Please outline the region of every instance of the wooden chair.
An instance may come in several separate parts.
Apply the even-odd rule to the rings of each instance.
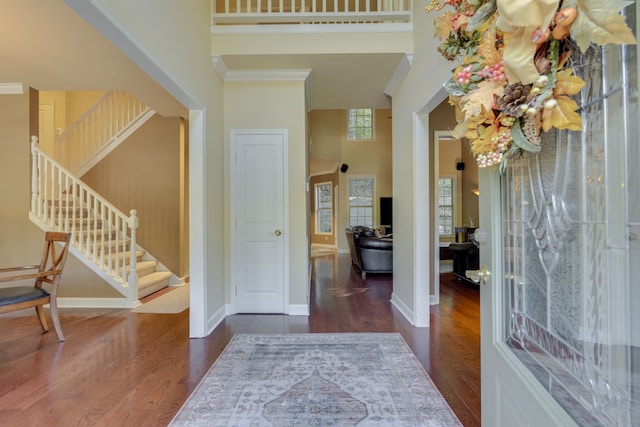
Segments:
[[[44,304],[50,304],[51,317],[59,340],[64,341],[59,319],[57,307],[57,293],[61,276],[66,261],[71,234],[60,232],[46,232],[44,249],[40,265],[34,265],[5,268],[0,268],[0,314],[34,307],[44,333],[49,331],[43,307]],[[3,287],[2,282],[20,282],[26,279],[35,279],[34,286],[17,286]],[[5,273],[27,271],[30,270],[37,270],[37,272],[10,276],[6,276]],[[51,285],[50,292],[43,288],[43,282]],[[56,247],[56,242],[62,242],[62,248]]]

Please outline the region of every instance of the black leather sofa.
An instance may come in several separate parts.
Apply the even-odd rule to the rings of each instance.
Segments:
[[[346,236],[349,246],[352,263],[360,272],[364,279],[367,273],[393,273],[393,241],[391,237],[377,237],[374,230],[368,227],[362,226],[357,226],[345,229]]]
[[[479,248],[472,242],[464,242],[462,243],[453,243],[449,245],[449,249],[453,257],[453,269],[455,274],[459,280],[462,280],[473,283],[467,279],[465,274],[467,270],[479,270]]]

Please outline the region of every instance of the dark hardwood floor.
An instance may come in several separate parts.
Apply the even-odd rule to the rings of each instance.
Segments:
[[[138,314],[125,310],[103,309],[61,309],[60,317],[66,341],[60,345],[54,332],[42,334],[34,312],[28,310],[0,316],[0,426],[166,426],[234,335],[240,333],[369,332],[399,332],[414,352],[441,392],[465,426],[480,426],[480,376],[479,297],[477,289],[456,281],[451,273],[442,275],[440,306],[431,306],[431,328],[414,328],[390,305],[391,277],[369,275],[365,281],[352,269],[348,255],[328,255],[313,258],[313,271],[310,316],[252,315],[231,315],[205,339],[188,339],[188,310],[178,314]]]

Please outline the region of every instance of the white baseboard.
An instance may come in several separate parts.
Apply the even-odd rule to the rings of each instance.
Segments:
[[[306,304],[290,304],[289,306],[289,310],[288,314],[291,315],[300,315],[309,316],[309,306]]]
[[[391,299],[391,303],[395,308],[399,310],[402,315],[409,321],[411,325],[415,326],[415,316],[413,312],[401,299],[397,297],[395,293],[392,293]]]
[[[75,297],[57,297],[58,308],[113,308],[132,309],[142,304],[138,301],[131,303],[125,298],[95,298],[89,297],[85,298]]]
[[[207,335],[211,334],[216,327],[225,319],[227,310],[227,306],[223,305],[211,316],[209,318],[207,322]]]

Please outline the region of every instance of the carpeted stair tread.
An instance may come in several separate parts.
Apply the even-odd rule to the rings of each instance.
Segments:
[[[130,260],[131,252],[127,251],[128,252],[120,253],[118,257],[117,257],[120,262],[124,259],[124,261],[125,265],[126,265],[130,264]],[[137,261],[141,261],[143,254],[144,256],[144,251],[140,250],[135,251]]]
[[[158,271],[138,278],[138,297],[142,298],[168,286],[172,273],[167,271]]]
[[[155,261],[141,261],[136,263],[136,271],[139,277],[145,276],[155,272],[156,267],[158,263]],[[126,274],[128,275],[132,269],[128,265],[126,269]]]

